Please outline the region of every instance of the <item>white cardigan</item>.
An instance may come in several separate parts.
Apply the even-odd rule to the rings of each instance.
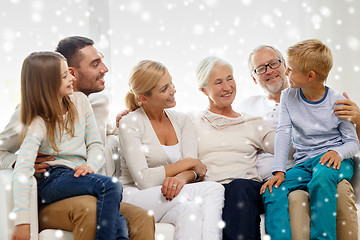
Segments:
[[[163,149],[153,128],[143,108],[139,108],[125,116],[121,119],[119,129],[119,138],[122,151],[121,166],[121,175],[120,179],[124,187],[135,186],[140,189],[144,189],[163,184],[166,176],[164,166],[172,163],[169,157]],[[165,112],[171,122],[176,134],[178,141],[181,155],[180,159],[191,158],[197,158],[197,143],[195,130],[190,118],[187,114],[166,109]]]

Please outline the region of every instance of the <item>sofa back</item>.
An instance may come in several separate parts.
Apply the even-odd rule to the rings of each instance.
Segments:
[[[353,158],[354,162],[354,173],[352,178],[350,182],[352,185],[353,186],[356,198],[356,203],[359,204],[360,204],[360,152]]]

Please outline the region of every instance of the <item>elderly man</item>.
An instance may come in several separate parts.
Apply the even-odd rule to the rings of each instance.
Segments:
[[[280,101],[281,91],[289,87],[287,79],[285,75],[286,67],[286,63],[280,51],[273,47],[263,45],[254,49],[250,54],[248,64],[251,75],[255,83],[260,85],[265,92],[265,95],[253,96],[243,101],[238,110],[254,115],[264,117],[276,130],[278,123],[278,119],[280,107]],[[354,191],[348,180],[342,180],[338,185],[337,191],[338,193],[337,226],[337,239],[345,240],[354,239],[358,240],[358,227]],[[298,240],[310,239],[310,218],[309,197],[308,193],[302,190],[298,190],[289,194],[289,213],[293,239]],[[335,106],[335,112],[341,118],[351,120],[356,126],[358,137],[360,130],[360,110],[356,104],[347,98],[336,103],[345,105]],[[257,158],[259,172],[264,181],[269,179],[272,176],[271,172],[273,159],[273,154],[259,152]],[[293,167],[293,161],[288,160],[288,168]]]

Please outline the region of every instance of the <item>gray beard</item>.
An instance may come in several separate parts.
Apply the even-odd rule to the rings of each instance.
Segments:
[[[286,80],[282,80],[279,84],[275,86],[273,85],[264,85],[263,87],[269,92],[273,94],[277,93],[283,88],[285,81]]]

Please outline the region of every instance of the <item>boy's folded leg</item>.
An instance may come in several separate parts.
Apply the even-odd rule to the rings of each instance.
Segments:
[[[96,231],[96,222],[97,202],[97,198],[93,196],[87,195],[78,196],[69,198],[59,201],[50,204],[43,207],[39,210],[39,231],[46,229],[59,229],[67,231],[72,231],[75,240],[88,240],[95,239]]]

